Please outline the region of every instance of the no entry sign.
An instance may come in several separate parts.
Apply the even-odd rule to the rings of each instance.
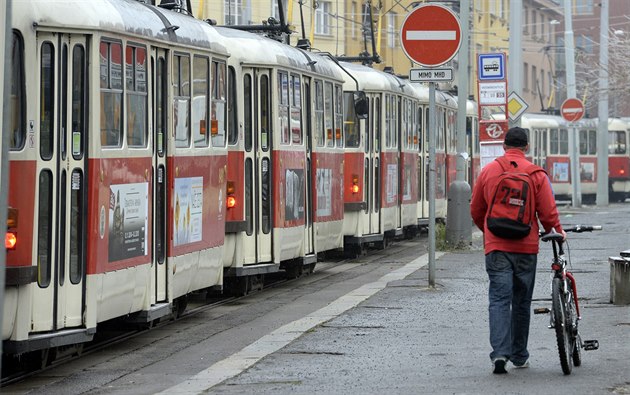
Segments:
[[[582,101],[576,98],[567,98],[561,106],[561,114],[564,119],[569,122],[574,122],[580,120],[584,116],[585,110],[584,105]]]
[[[451,60],[457,53],[461,44],[461,27],[457,16],[449,9],[440,5],[427,4],[418,7],[409,13],[403,22],[401,29],[401,45],[407,56],[414,62],[426,67],[433,67],[441,65]]]

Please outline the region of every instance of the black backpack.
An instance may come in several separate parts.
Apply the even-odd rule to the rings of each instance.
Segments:
[[[511,239],[521,239],[530,234],[532,222],[536,220],[535,209],[535,187],[530,176],[534,173],[545,170],[534,164],[530,164],[522,170],[518,169],[515,162],[510,162],[506,157],[500,157],[495,160],[501,165],[503,172],[497,181],[487,215],[487,229],[500,238]]]

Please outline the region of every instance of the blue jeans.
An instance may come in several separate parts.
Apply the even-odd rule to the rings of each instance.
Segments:
[[[489,290],[489,317],[490,341],[492,349],[489,358],[505,357],[517,364],[522,364],[528,359],[529,355],[527,348],[530,322],[531,304],[535,280],[537,258],[537,254],[525,254],[494,251],[486,255],[486,270],[490,279]]]

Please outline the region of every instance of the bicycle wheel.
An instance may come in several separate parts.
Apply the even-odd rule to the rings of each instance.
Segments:
[[[571,345],[571,337],[570,328],[567,311],[566,297],[563,292],[561,279],[557,278],[553,278],[552,285],[552,302],[553,322],[555,330],[561,366],[564,374],[569,375],[572,369],[572,358],[573,348]]]

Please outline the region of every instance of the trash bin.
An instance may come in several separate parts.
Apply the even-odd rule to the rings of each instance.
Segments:
[[[616,305],[626,305],[630,304],[630,258],[622,257],[609,257],[610,269],[610,302]]]

